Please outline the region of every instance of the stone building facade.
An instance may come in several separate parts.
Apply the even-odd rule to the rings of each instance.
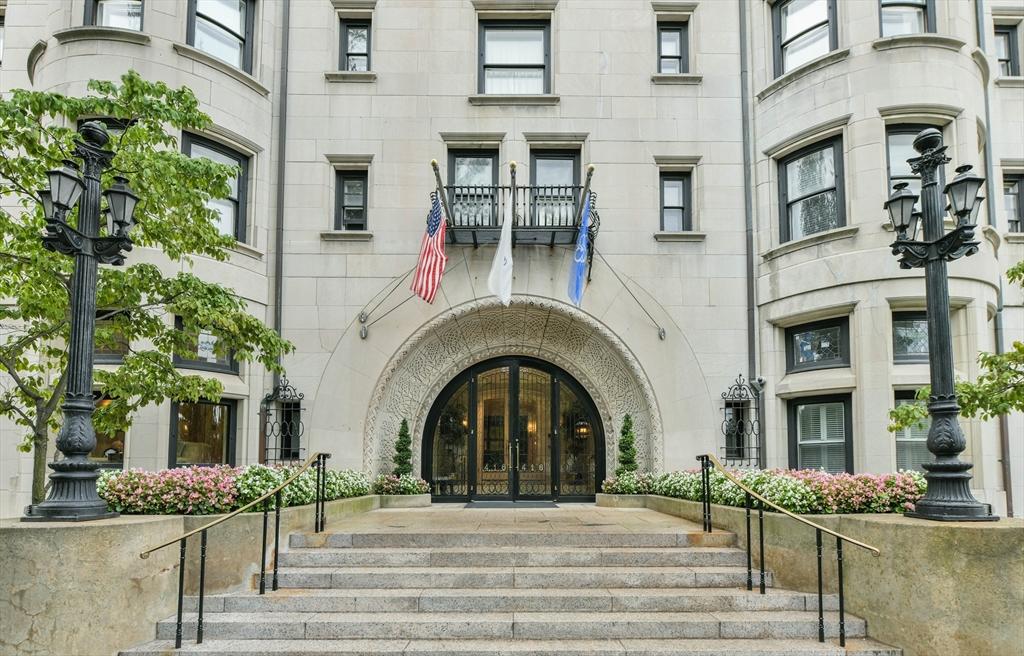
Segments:
[[[928,381],[922,273],[898,268],[883,202],[905,171],[913,135],[925,126],[941,129],[954,165],[971,164],[989,180],[979,217],[980,253],[949,266],[956,367],[960,377],[977,376],[976,354],[1024,338],[1024,294],[1005,283],[1004,270],[1024,258],[1021,195],[1024,171],[1024,91],[1020,68],[1023,12],[1011,0],[856,0],[238,0],[6,0],[0,92],[22,87],[82,94],[90,77],[115,79],[127,70],[193,90],[215,126],[182,141],[243,163],[241,217],[232,224],[240,242],[227,262],[196,261],[196,273],[229,284],[298,348],[284,363],[302,402],[276,411],[303,422],[301,444],[270,441],[271,454],[331,451],[333,466],[385,472],[401,418],[411,423],[416,465],[440,499],[486,496],[586,498],[613,469],[623,415],[633,417],[640,463],[657,471],[692,467],[697,454],[711,451],[770,467],[805,466],[866,473],[920,466],[923,431],[887,432],[887,409]],[[183,365],[223,381],[226,402],[143,410],[110,456],[118,465],[155,468],[205,461],[255,462],[264,458],[259,405],[275,383],[261,367],[215,362],[201,352]],[[964,421],[976,495],[1006,513],[1004,445],[1009,444],[1016,507],[1022,507],[1024,418],[1012,415],[1006,422]],[[437,178],[446,186],[450,262],[432,306],[407,292]],[[517,223],[512,304],[504,308],[486,289],[500,217],[512,194],[512,162],[516,162]],[[590,284],[578,309],[565,294],[589,164],[596,232]],[[18,430],[4,424],[0,480],[4,515],[17,515],[30,487],[31,459],[12,453]],[[721,397],[739,375],[764,378],[761,412]],[[724,436],[730,418],[760,425],[760,451],[751,437]],[[131,257],[177,266],[144,249]]]

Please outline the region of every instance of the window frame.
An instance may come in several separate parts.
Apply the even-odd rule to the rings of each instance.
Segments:
[[[256,4],[255,0],[245,0],[245,17],[244,34],[239,34],[215,20],[204,15],[202,17],[216,27],[236,38],[242,38],[242,64],[239,68],[245,73],[252,74],[254,32]],[[197,0],[188,0],[187,13],[187,28],[186,41],[188,45],[195,48],[195,39],[197,16]],[[229,66],[233,66],[233,64],[217,57],[211,53],[205,53],[211,57],[223,62]]]
[[[365,71],[358,72],[370,72],[373,70],[372,53],[372,18],[340,18],[339,69],[340,71],[353,72],[348,67],[348,57],[354,53],[348,52],[348,32],[350,28],[357,28],[361,27],[365,28],[367,33],[366,44],[366,53],[355,53],[356,56],[365,56],[367,62]]]
[[[497,187],[499,174],[498,167],[499,149],[495,148],[481,148],[477,149],[467,148],[460,148],[454,149],[448,148],[448,186],[457,186],[458,184],[455,179],[456,159],[462,157],[469,157],[478,158],[489,156],[492,162],[492,185]]]
[[[1002,177],[1003,181],[1002,194],[1004,198],[1007,194],[1007,189],[1010,183],[1015,183],[1017,186],[1016,198],[1017,196],[1017,216],[1011,216],[1007,215],[1007,231],[1014,234],[1024,233],[1024,173],[1004,173]],[[1004,200],[1004,213],[1006,213],[1005,206]]]
[[[187,403],[209,405],[222,405],[228,407],[228,430],[225,463],[177,463],[177,449],[179,436],[178,425],[178,413],[181,402],[175,400],[171,402],[170,415],[170,430],[168,450],[168,468],[176,468],[186,466],[217,466],[223,464],[235,467],[236,459],[237,437],[237,419],[239,400],[231,398],[222,398],[218,401],[212,401],[208,399],[200,399]]]
[[[772,18],[774,53],[774,77],[779,77],[789,72],[783,68],[783,57],[784,47],[802,36],[824,24],[828,24],[829,40],[829,53],[838,49],[837,18],[837,11],[836,0],[823,0],[826,4],[826,23],[819,22],[792,36],[783,43],[781,38],[782,16],[782,8],[794,0],[782,0],[771,6]],[[806,62],[790,70],[802,67],[811,62]]]
[[[543,92],[539,94],[511,94],[515,95],[546,95],[551,93],[552,83],[551,48],[551,22],[548,18],[534,20],[480,20],[478,24],[478,64],[477,69],[478,83],[477,88],[479,94],[500,96],[505,94],[487,94],[486,89],[485,71],[489,66],[486,63],[486,32],[490,29],[542,29],[543,33],[544,52],[543,77]],[[510,68],[537,69],[538,65],[528,64],[504,64],[492,66],[496,68]]]
[[[119,364],[123,363],[124,356],[131,352],[130,340],[125,339],[125,353],[109,352],[100,352],[94,338],[94,363],[99,364]],[[96,327],[102,322],[114,323],[114,316],[124,311],[111,308],[97,308],[95,312],[96,316]],[[111,316],[104,316],[109,314]]]
[[[183,154],[192,159],[192,145],[196,144],[214,151],[237,161],[239,167],[238,180],[238,191],[236,221],[234,238],[240,243],[246,243],[248,223],[247,217],[249,172],[251,156],[235,150],[230,147],[201,135],[183,131],[181,141]]]
[[[692,173],[682,171],[659,171],[659,203],[660,209],[659,218],[660,231],[665,232],[693,232],[692,207]],[[667,180],[678,180],[682,182],[683,207],[676,206],[666,207],[665,202],[665,184]],[[665,209],[682,209],[682,226],[678,231],[674,230],[670,231],[665,227]]]
[[[927,325],[927,312],[923,310],[918,311],[893,311],[890,324],[892,334],[893,360],[894,364],[902,364],[925,363],[929,362],[930,348],[928,353],[922,354],[898,354],[896,348],[895,322],[898,320],[917,320],[924,319]]]
[[[910,35],[892,35],[886,36],[883,31],[884,27],[883,14],[886,7],[908,7],[924,10],[924,33],[936,33],[936,10],[934,0],[879,0],[879,38],[889,38],[901,36],[912,36]]]
[[[335,174],[335,211],[334,230],[344,230],[369,231],[369,224],[368,199],[369,194],[368,169],[336,169]],[[346,179],[359,180],[363,181],[363,202],[361,208],[363,212],[362,228],[348,228],[344,218],[344,210],[348,206],[344,204],[344,183]]]
[[[85,10],[84,25],[89,26],[99,26],[96,21],[98,16],[98,10],[101,0],[85,0]],[[145,0],[139,0],[140,8],[140,20],[138,32],[143,32],[145,24],[144,22],[145,16]],[[117,28],[120,29],[128,29],[126,28]]]
[[[0,64],[2,64],[4,54],[4,50],[6,42],[6,20],[5,11],[6,7],[0,8]]]
[[[885,143],[886,159],[886,168],[888,187],[885,194],[886,198],[893,193],[894,184],[903,181],[914,179],[920,181],[920,175],[904,175],[894,178],[892,174],[892,163],[889,140],[890,135],[897,134],[912,134],[917,135],[923,130],[931,128],[936,128],[942,131],[941,127],[934,125],[919,123],[893,123],[886,125],[885,133],[886,139]],[[944,185],[944,167],[939,167],[940,183],[939,181],[940,190]]]
[[[899,448],[900,442],[926,442],[927,436],[924,440],[918,439],[909,439],[900,435],[905,435],[908,429],[906,428],[894,432],[894,436],[896,461],[894,469],[898,471],[899,453]],[[894,390],[894,408],[898,406],[900,400],[912,401],[916,403],[925,403],[916,400],[916,394],[917,390]],[[929,419],[922,422],[930,431],[930,416]],[[925,473],[924,469],[915,469],[914,471],[918,471]]]
[[[796,373],[806,371],[849,367],[851,362],[849,315],[842,316],[795,325],[785,328],[785,342],[786,374]],[[839,327],[839,335],[840,357],[838,361],[823,363],[797,364],[793,341],[793,337],[798,333],[832,327]]]
[[[672,74],[661,69],[663,59],[675,59],[679,60],[679,67],[678,74],[682,74],[689,73],[689,56],[688,21],[683,21],[674,20],[670,21],[658,21],[656,30],[657,38],[657,54],[656,71],[660,74]],[[677,56],[667,56],[663,55],[662,46],[662,34],[666,32],[678,32],[680,36],[680,54]]]
[[[854,473],[854,459],[852,420],[852,393],[808,396],[792,398],[787,401],[787,424],[789,463],[789,469],[799,469],[799,447],[797,431],[796,415],[798,406],[841,402],[844,406],[844,425],[845,471],[850,474]]]
[[[539,185],[536,180],[537,166],[536,164],[538,159],[564,160],[571,159],[573,168],[573,181],[572,186],[577,187],[581,185],[581,176],[580,167],[581,155],[579,149],[554,149],[534,148],[530,150],[530,185],[535,187]]]
[[[800,201],[822,193],[829,189],[824,189],[790,200],[788,193],[788,166],[806,156],[829,147],[833,148],[833,157],[838,220],[835,227],[829,229],[838,229],[846,226],[845,170],[843,158],[843,136],[839,134],[810,144],[779,159],[777,167],[778,173],[780,216],[780,244],[792,241],[792,229],[788,206]],[[809,238],[826,230],[802,236],[800,239]]]
[[[224,364],[212,363],[205,360],[191,359],[176,353],[173,354],[172,360],[175,367],[213,372],[240,375],[240,366],[239,361],[235,359],[233,350],[228,352],[228,363]],[[175,330],[184,332],[183,319],[179,316],[174,316],[174,322]],[[198,333],[196,336],[198,341]]]
[[[999,64],[1003,61],[1007,61],[1009,65],[1008,77],[1016,77],[1021,76],[1021,68],[1018,30],[1019,24],[995,24],[993,32],[994,37],[997,38],[1004,33],[1008,38],[1008,52],[1009,58],[1005,60],[997,58],[997,76],[1003,77]]]

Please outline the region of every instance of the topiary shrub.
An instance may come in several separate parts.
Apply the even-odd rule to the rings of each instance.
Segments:
[[[396,466],[393,471],[394,476],[399,477],[406,475],[411,475],[413,470],[412,465],[411,437],[408,425],[407,420],[403,418],[395,446],[396,453],[392,459]]]
[[[618,465],[615,471],[616,477],[621,477],[624,473],[637,471],[638,467],[636,460],[635,437],[633,429],[633,422],[630,415],[626,414],[623,419],[618,447],[619,451],[618,458]]]
[[[425,494],[429,492],[429,484],[423,479],[407,474],[399,476],[380,474],[374,482],[373,487],[374,494],[387,495],[414,495]]]

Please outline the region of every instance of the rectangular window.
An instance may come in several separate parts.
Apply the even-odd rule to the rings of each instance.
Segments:
[[[236,167],[240,170],[237,175],[229,180],[229,193],[228,198],[212,199],[207,202],[207,207],[216,211],[219,217],[218,226],[221,234],[232,236],[238,241],[244,243],[246,238],[246,210],[249,158],[223,145],[189,133],[182,133],[183,152],[190,157],[203,157],[218,163]]]
[[[88,456],[89,461],[98,464],[103,468],[123,468],[126,439],[125,431],[118,430],[111,434],[96,431],[96,444]],[[94,391],[94,397],[97,409],[107,405],[111,403],[111,398]]]
[[[844,188],[842,141],[838,137],[825,142],[815,144],[781,160],[779,165],[781,242],[798,239],[845,225]]]
[[[548,21],[506,22],[480,22],[479,49],[478,91],[483,94],[532,95],[550,93],[550,38]]]
[[[1021,76],[1019,48],[1018,50],[1017,25],[996,25],[994,34],[995,38],[995,50],[1000,76]]]
[[[169,467],[188,465],[215,465],[224,464],[235,465],[235,443],[237,400],[223,400],[216,402],[201,400],[196,402],[173,402],[171,408],[171,429],[169,455]]]
[[[853,472],[851,395],[832,395],[790,400],[788,408],[788,428],[790,447],[790,467],[801,469],[818,469],[832,473]]]
[[[496,196],[498,179],[498,150],[481,150],[450,150],[448,156],[449,200],[453,214],[452,221],[456,226],[498,226],[498,201]]]
[[[0,64],[2,64],[4,47],[5,33],[5,14],[0,11]]]
[[[832,319],[786,328],[786,355],[787,373],[796,371],[849,366],[850,360],[849,331],[849,316]]]
[[[371,70],[370,54],[371,50],[371,24],[369,20],[356,20],[341,19],[341,38],[340,51],[341,55],[340,70],[365,72]]]
[[[658,22],[658,72],[666,74],[676,74],[688,72],[688,22]]]
[[[897,470],[907,470],[924,471],[922,463],[931,462],[932,458],[927,448],[926,442],[931,420],[929,419],[915,425],[899,431],[895,432]],[[895,405],[920,404],[921,401],[916,400],[914,391],[896,391],[895,396]]]
[[[775,73],[777,77],[837,48],[836,23],[836,0],[787,0],[774,3],[772,8],[775,46]]]
[[[661,230],[666,232],[687,231],[692,230],[691,193],[691,177],[689,173],[661,173],[660,178]]]
[[[130,345],[123,332],[118,325],[119,319],[124,320],[119,317],[116,310],[108,309],[101,309],[96,311],[94,362],[102,364],[107,363],[115,364],[123,361],[124,356],[128,354]]]
[[[531,192],[528,200],[529,207],[526,219],[529,224],[535,226],[573,226],[582,189],[580,185],[580,150],[531,150]]]
[[[916,34],[935,31],[934,0],[880,0],[880,13],[881,33],[882,37]]]
[[[892,321],[894,362],[927,362],[929,353],[927,316],[925,312],[894,312]]]
[[[217,349],[218,338],[206,331],[190,331],[191,344],[189,357],[174,354],[174,365],[186,368],[233,373],[239,373],[239,364],[230,352],[226,353]],[[182,317],[175,317],[175,330],[184,330]]]
[[[1008,231],[1018,233],[1024,232],[1024,205],[1022,205],[1022,190],[1024,190],[1024,175],[1003,175],[1003,200],[1005,213],[1008,223]]]
[[[920,197],[921,191],[921,184],[920,177],[911,170],[908,159],[918,157],[919,153],[913,148],[913,141],[922,130],[932,126],[913,124],[900,124],[887,127],[887,156],[889,185],[886,196],[891,194],[895,185],[900,182],[908,182],[908,189]],[[920,209],[920,201],[914,208]]]
[[[105,26],[138,31],[142,31],[143,5],[143,0],[86,0],[85,5],[86,10],[85,25]]]
[[[366,171],[336,171],[336,203],[335,230],[367,230],[367,215],[368,175]]]
[[[188,44],[238,68],[251,73],[252,65],[252,53],[255,0],[189,0],[188,29]]]

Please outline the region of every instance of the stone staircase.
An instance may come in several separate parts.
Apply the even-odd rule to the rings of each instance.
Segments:
[[[251,592],[206,596],[203,645],[194,645],[196,614],[186,612],[182,653],[215,654],[219,656],[361,654],[380,656],[453,654],[563,656],[576,655],[815,655],[898,656],[900,651],[866,639],[865,622],[847,614],[847,649],[838,647],[837,599],[827,598],[826,643],[817,643],[817,596],[771,588],[766,595],[746,591],[746,554],[735,546],[736,536],[726,532],[704,533],[692,523],[646,511],[599,509],[601,518],[627,512],[628,522],[524,520],[497,521],[471,522],[473,511],[400,511],[375,511],[377,524],[362,516],[354,527],[336,521],[331,533],[294,533],[280,559],[280,590],[261,596]],[[155,641],[121,653],[136,656],[173,653],[174,617],[158,623]],[[646,513],[658,517],[648,526],[634,522]]]

